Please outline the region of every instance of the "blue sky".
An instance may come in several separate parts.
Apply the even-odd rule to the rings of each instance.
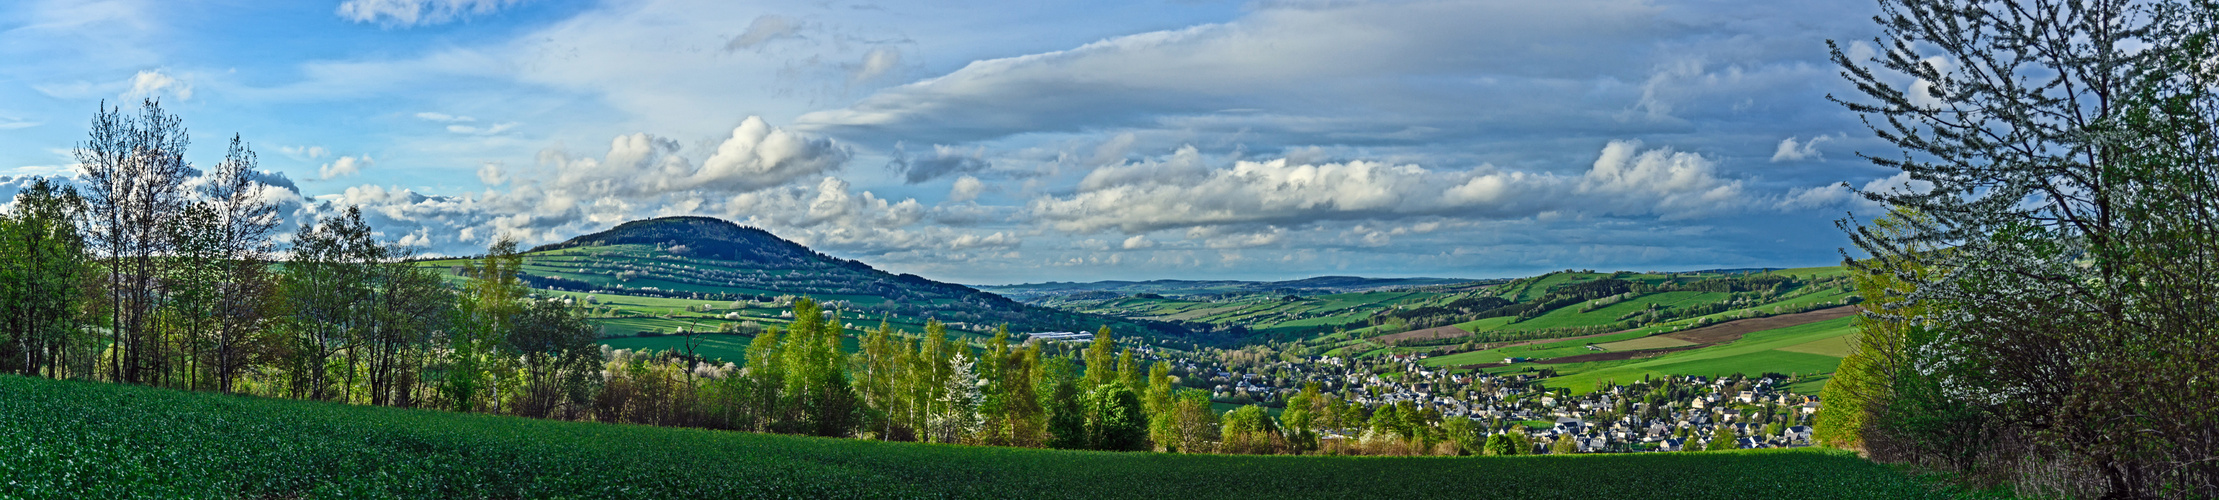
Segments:
[[[1853,93],[1826,60],[1826,39],[1869,53],[1874,5],[1855,1],[1618,0],[1402,2],[915,2],[643,0],[26,1],[0,5],[0,196],[32,176],[71,176],[70,152],[99,103],[158,97],[196,133],[190,161],[211,165],[234,132],[253,144],[279,188],[270,193],[297,221],[347,205],[362,206],[386,238],[430,254],[473,254],[502,234],[536,245],[658,214],[724,217],[890,270],[967,283],[1176,278],[1287,279],[1318,275],[1497,277],[1571,268],[1650,270],[1834,264],[1845,241],[1831,220],[1872,210],[1841,184],[1877,190],[1903,181],[1856,156],[1893,153],[1825,95]]]

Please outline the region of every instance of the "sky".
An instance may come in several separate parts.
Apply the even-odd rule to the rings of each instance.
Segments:
[[[156,98],[194,133],[188,161],[213,166],[234,134],[258,151],[270,198],[296,223],[358,205],[384,239],[428,255],[474,255],[502,236],[535,246],[657,215],[720,216],[883,269],[972,284],[1123,279],[1290,279],[1323,275],[1507,278],[1563,269],[1657,270],[1834,265],[1848,242],[1833,221],[1877,210],[1853,192],[1903,186],[1905,178],[1858,157],[1899,155],[1829,96],[1855,95],[1828,58],[1829,39],[1860,60],[1873,52],[1872,2],[1828,0],[1120,1],[326,0],[23,0],[0,5],[0,198],[38,176],[74,176],[72,151],[99,106]]]

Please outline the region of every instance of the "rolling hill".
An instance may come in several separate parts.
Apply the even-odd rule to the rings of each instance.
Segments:
[[[921,331],[928,318],[948,323],[950,330],[980,336],[1005,323],[1016,333],[1051,331],[1091,331],[1107,324],[1122,335],[1179,336],[1187,331],[1167,324],[1036,307],[962,285],[939,282],[911,274],[890,274],[861,262],[829,256],[755,228],[707,217],[667,217],[622,223],[613,228],[523,252],[523,280],[539,294],[571,297],[588,304],[605,337],[647,339],[678,332],[740,332],[789,322],[787,308],[793,298],[808,297],[828,304],[851,329],[874,328],[883,320],[909,332]],[[464,259],[423,260],[419,265],[439,268],[458,281]],[[673,348],[675,340],[623,340],[609,343],[634,348]],[[744,346],[746,339],[711,341],[715,344]]]
[[[1302,279],[1270,282],[1217,280],[1165,280],[1131,281],[1065,282],[981,286],[980,289],[1030,303],[1062,298],[1089,297],[1105,297],[1111,295],[1149,294],[1169,296],[1234,295],[1254,293],[1288,295],[1313,295],[1349,293],[1424,286],[1491,282],[1501,280],[1477,280],[1442,278],[1369,278],[1345,276],[1321,276]]]

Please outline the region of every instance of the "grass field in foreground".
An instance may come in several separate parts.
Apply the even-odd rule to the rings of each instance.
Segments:
[[[1667,454],[1472,458],[1263,457],[1083,452],[893,443],[554,421],[253,398],[114,385],[0,377],[0,498],[862,498],[1475,498],[1935,498],[1948,496],[1926,483],[1843,452],[1804,450]]]

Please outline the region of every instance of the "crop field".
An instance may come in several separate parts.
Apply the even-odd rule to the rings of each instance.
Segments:
[[[1845,452],[1805,449],[1663,454],[1514,457],[1265,457],[1057,451],[807,438],[715,431],[565,422],[217,395],[127,386],[0,377],[0,498],[1366,498],[1948,498],[1951,492]]]
[[[1649,359],[1553,366],[1562,376],[1546,380],[1547,385],[1580,391],[1591,390],[1596,381],[1611,380],[1622,382],[1641,379],[1645,375],[1722,375],[1735,373],[1754,374],[1767,372],[1811,374],[1834,372],[1842,357],[1818,354],[1796,349],[1820,342],[1842,342],[1855,331],[1851,318],[1845,317],[1797,326],[1750,333],[1730,344],[1673,353]]]
[[[1049,301],[1050,305],[1067,310],[1129,318],[1242,326],[1253,332],[1275,337],[1300,334],[1319,335],[1341,328],[1358,329],[1369,326],[1366,322],[1370,315],[1403,303],[1432,299],[1444,295],[1436,292],[1408,291],[1375,291],[1303,296],[1290,301],[1282,294],[1252,293],[1230,299],[1147,298],[1135,297]]]
[[[694,336],[694,352],[698,355],[731,363],[744,364],[746,351],[753,340],[753,336],[726,334],[702,334]],[[611,338],[601,339],[600,343],[618,349],[626,349],[656,351],[672,350],[685,352],[687,340],[685,336],[667,335],[648,337]],[[852,353],[859,351],[860,341],[855,335],[841,338],[843,352]]]

